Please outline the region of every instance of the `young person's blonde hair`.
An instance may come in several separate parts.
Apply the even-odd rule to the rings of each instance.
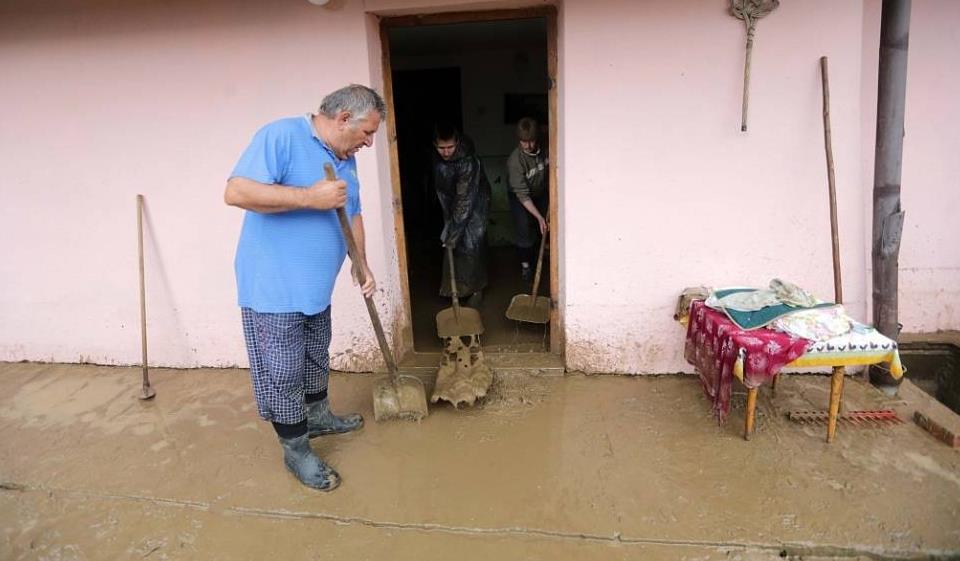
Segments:
[[[539,128],[537,122],[533,119],[529,117],[524,117],[518,121],[516,132],[518,139],[524,141],[528,141],[539,140]]]

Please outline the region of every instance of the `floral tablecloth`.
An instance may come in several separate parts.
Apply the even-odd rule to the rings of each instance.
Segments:
[[[771,380],[785,367],[806,367],[864,365],[884,362],[889,363],[891,374],[898,379],[903,373],[896,343],[871,328],[857,324],[851,333],[826,341],[816,342],[767,328],[746,331],[739,328],[722,313],[705,306],[703,300],[695,300],[691,304],[685,344],[685,359],[696,368],[702,385],[719,422],[723,422],[729,410],[730,397],[734,378],[739,378],[747,388],[755,388]]]

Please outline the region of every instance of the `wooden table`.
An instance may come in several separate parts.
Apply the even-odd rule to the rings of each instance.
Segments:
[[[830,399],[828,414],[827,442],[832,442],[835,436],[846,367],[887,363],[892,377],[901,378],[903,371],[896,342],[867,326],[855,322],[850,333],[824,341],[817,342],[795,338],[767,328],[742,330],[722,313],[704,306],[703,301],[693,301],[691,305],[685,353],[687,360],[695,366],[708,397],[713,401],[715,413],[721,423],[726,417],[733,378],[738,380],[748,389],[744,431],[744,438],[749,440],[754,432],[756,405],[759,387],[768,382],[775,388],[776,380],[782,368],[832,368]],[[763,355],[765,349],[774,348],[782,352],[785,347],[789,348],[791,360],[780,363],[768,361]]]

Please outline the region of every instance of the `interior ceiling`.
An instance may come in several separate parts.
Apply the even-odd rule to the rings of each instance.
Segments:
[[[494,49],[539,47],[544,48],[546,41],[546,18],[508,20],[392,28],[389,32],[391,54],[396,55],[414,56],[449,52],[459,52],[482,51]]]

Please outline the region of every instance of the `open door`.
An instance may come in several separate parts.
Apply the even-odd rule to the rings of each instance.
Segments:
[[[561,365],[562,315],[557,312],[558,266],[555,258],[558,238],[556,160],[556,23],[555,10],[551,8],[384,18],[381,23],[386,101],[388,105],[388,134],[394,139],[390,152],[394,199],[402,202],[395,212],[403,294],[409,323],[403,327],[405,348],[426,365],[440,352],[441,342],[435,331],[435,314],[450,305],[450,300],[439,295],[443,250],[439,239],[443,224],[439,202],[427,179],[432,166],[434,126],[439,122],[451,123],[472,140],[493,192],[487,230],[487,269],[489,281],[479,308],[484,324],[483,348],[488,355],[523,355],[526,366],[544,368]],[[548,191],[550,229],[538,294],[550,296],[554,305],[548,325],[519,323],[506,319],[505,312],[513,295],[531,292],[531,281],[522,277],[516,242],[516,227],[508,196],[507,158],[517,145],[516,122],[524,116],[537,120],[542,130],[541,148],[549,155]]]

